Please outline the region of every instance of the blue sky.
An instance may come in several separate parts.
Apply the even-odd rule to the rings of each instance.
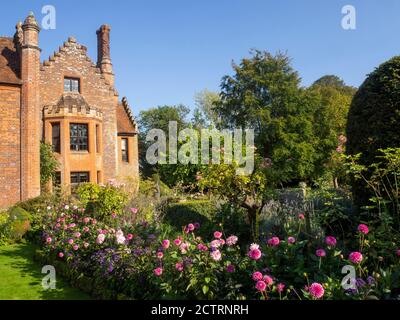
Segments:
[[[121,96],[127,96],[134,113],[158,105],[183,103],[193,108],[195,93],[205,89],[217,91],[223,75],[232,73],[231,63],[248,55],[249,49],[255,48],[272,52],[285,51],[292,57],[294,68],[299,71],[305,86],[326,74],[337,74],[350,85],[359,86],[368,74],[378,65],[389,58],[400,53],[400,1],[396,0],[278,0],[115,0],[111,1],[73,0],[24,1],[18,0],[3,2],[0,23],[0,35],[13,35],[16,21],[23,20],[32,9],[40,22],[43,16],[40,11],[44,5],[54,5],[57,13],[57,30],[43,30],[40,35],[40,45],[43,50],[42,59],[46,58],[71,35],[76,37],[78,42],[87,46],[89,55],[96,61],[96,29],[103,23],[111,24],[111,53],[116,75],[116,85]],[[355,6],[357,15],[357,29],[348,31],[341,28],[342,7],[348,4]]]

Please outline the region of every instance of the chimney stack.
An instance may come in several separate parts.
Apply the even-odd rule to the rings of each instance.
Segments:
[[[21,27],[19,38],[22,42],[21,49],[21,72],[22,88],[21,111],[21,185],[22,193],[21,198],[24,200],[36,197],[40,194],[40,146],[41,134],[40,115],[41,113],[39,101],[40,63],[40,54],[41,50],[38,45],[38,40],[40,29],[38,24],[32,12],[31,12],[25,20]]]
[[[105,77],[110,83],[111,86],[114,86],[114,76],[113,71],[110,54],[110,31],[111,29],[109,25],[102,25],[98,31],[97,29],[98,51],[98,56],[97,65],[101,70]]]

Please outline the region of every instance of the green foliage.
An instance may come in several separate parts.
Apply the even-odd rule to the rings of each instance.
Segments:
[[[355,88],[346,86],[342,79],[335,76],[324,76],[315,82],[308,90],[308,94],[314,97],[315,101],[314,118],[314,133],[318,143],[315,148],[316,155],[315,168],[312,178],[315,180],[324,175],[328,171],[332,174],[332,179],[336,179],[334,182],[334,187],[338,187],[338,179],[344,180],[344,175],[341,170],[341,164],[338,160],[337,154],[344,151],[345,134],[348,112],[352,99],[355,93]]]
[[[400,227],[400,148],[389,148],[385,149],[378,149],[377,154],[375,158],[375,162],[367,166],[362,163],[362,154],[358,154],[354,156],[344,156],[348,173],[352,175],[356,184],[365,185],[364,193],[370,194],[370,198],[363,204],[367,210],[367,219],[383,219],[383,215],[388,215],[392,221],[393,226]]]
[[[101,192],[101,188],[98,184],[92,183],[84,183],[80,185],[79,185],[76,191],[77,194],[82,205],[86,207],[87,206],[89,202],[94,202],[98,200],[100,192]]]
[[[139,136],[139,160],[142,174],[146,177],[149,177],[159,170],[160,165],[149,165],[146,159],[146,154],[148,147],[153,143],[149,142],[146,142],[146,137],[149,131],[153,129],[160,129],[164,131],[166,135],[168,135],[169,129],[169,121],[176,121],[178,126],[178,130],[182,130],[188,126],[187,117],[190,111],[190,109],[182,105],[172,106],[168,106],[160,106],[143,111],[140,112],[138,120],[138,124],[141,129]]]
[[[400,56],[397,56],[382,64],[373,72],[368,77],[364,82],[356,94],[352,102],[349,113],[347,128],[347,153],[350,155],[362,154],[360,158],[360,164],[369,166],[377,161],[376,157],[381,154],[378,150],[392,147],[397,148],[400,146],[400,77]],[[367,203],[372,194],[365,191],[366,183],[362,181],[354,181],[353,186],[353,191],[355,202],[359,207]],[[365,172],[367,180],[372,172]]]
[[[40,147],[40,181],[42,190],[46,190],[46,184],[51,180],[55,173],[58,166],[59,165],[57,160],[54,155],[52,145],[44,142],[41,142]]]
[[[259,214],[267,199],[268,189],[267,180],[265,159],[261,159],[255,156],[255,168],[251,174],[247,175],[238,174],[237,170],[239,166],[235,163],[229,164],[214,164],[207,167],[202,174],[201,178],[198,183],[201,190],[207,190],[215,194],[223,200],[227,200],[237,207],[241,207],[247,210],[247,221],[250,227],[254,241],[258,238],[259,227],[258,226],[258,220]]]
[[[3,242],[17,242],[21,240],[31,228],[31,216],[28,212],[23,209],[19,207],[14,207],[9,210],[8,214],[2,214],[3,225],[0,222],[0,232]],[[5,222],[4,220],[7,218]]]
[[[234,76],[224,76],[221,85],[221,100],[216,109],[225,127],[234,128],[254,128],[256,145],[261,156],[272,159],[276,182],[279,183],[308,178],[313,172],[316,159],[316,146],[318,142],[315,138],[313,130],[313,112],[315,100],[300,88],[300,79],[298,73],[290,66],[290,59],[287,55],[280,53],[274,56],[267,52],[253,51],[252,57],[243,59],[239,65],[233,64]]]
[[[356,227],[357,220],[353,213],[352,201],[351,196],[349,193],[342,190],[333,189],[320,188],[312,191],[308,199],[312,204],[313,212],[313,217],[315,217],[317,225],[323,229],[326,234],[334,234],[341,235],[341,238],[346,238]]]
[[[158,196],[162,197],[171,195],[172,193],[171,189],[162,181],[156,176],[151,177],[153,178],[144,179],[140,180],[139,191],[139,193],[144,195],[150,197],[156,198]]]
[[[126,206],[128,202],[128,195],[120,186],[116,185],[110,183],[104,186],[99,186],[88,183],[89,184],[84,184],[78,187],[76,191],[80,200],[81,198],[86,205],[87,211],[95,217],[103,221],[110,221],[112,214],[121,214],[123,210]]]
[[[195,101],[196,107],[193,113],[194,115],[192,120],[194,127],[199,129],[204,128],[214,127],[219,124],[219,120],[218,115],[215,110],[216,105],[220,102],[220,98],[218,93],[212,92],[207,90],[203,90],[195,95]]]
[[[168,224],[174,227],[174,229],[178,231],[182,230],[182,227],[194,222],[201,223],[203,233],[200,235],[206,236],[210,236],[212,232],[212,222],[215,216],[218,211],[216,204],[212,201],[206,200],[194,200],[190,201],[186,201],[177,203],[171,203],[167,205],[163,208],[163,222]]]
[[[6,224],[9,217],[9,212],[5,210],[3,211],[0,210],[0,245],[2,245],[8,242],[7,234],[6,229]]]

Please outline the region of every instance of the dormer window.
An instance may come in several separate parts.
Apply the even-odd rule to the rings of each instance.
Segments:
[[[64,92],[74,92],[79,93],[80,91],[80,80],[75,78],[69,78],[65,77],[64,80]]]

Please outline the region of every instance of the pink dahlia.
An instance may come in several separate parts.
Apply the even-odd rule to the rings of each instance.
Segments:
[[[96,240],[97,245],[98,244],[102,244],[105,240],[105,236],[102,232],[101,234],[99,234]]]
[[[226,240],[226,244],[229,246],[232,246],[236,244],[238,240],[238,237],[233,235],[229,236]]]
[[[277,287],[277,291],[278,293],[282,293],[283,292],[285,288],[285,284],[281,283],[278,283],[276,287]]]
[[[323,249],[319,249],[315,251],[317,252],[315,253],[317,257],[325,257],[326,255],[326,251]]]
[[[233,273],[235,270],[235,268],[233,264],[229,264],[226,268],[226,271],[229,273]]]
[[[80,238],[81,237],[81,233],[79,232],[75,232],[74,235],[75,238]]]
[[[216,240],[211,241],[210,246],[212,248],[219,248],[221,245],[221,243],[219,239],[214,239]]]
[[[87,224],[90,222],[90,218],[89,217],[85,217],[84,219],[83,217],[83,221],[86,225]]]
[[[69,244],[73,244],[74,242],[74,240],[73,239],[69,239],[68,242]]]
[[[367,225],[363,224],[360,224],[358,227],[358,231],[362,233],[363,234],[367,235],[369,233],[369,229]]]
[[[288,243],[290,244],[294,244],[296,241],[297,240],[293,237],[288,237]]]
[[[177,271],[178,270],[180,272],[182,272],[184,268],[184,265],[181,263],[176,263],[175,267]]]
[[[182,242],[180,238],[178,238],[174,240],[174,244],[178,246],[182,243]]]
[[[162,241],[162,246],[164,249],[168,249],[170,245],[170,241],[167,239],[166,239]]]
[[[194,224],[190,223],[191,224],[187,224],[189,225],[187,226],[190,232],[191,231],[195,230],[195,228]]]
[[[250,250],[259,249],[259,245],[254,243],[250,245]]]
[[[262,254],[260,250],[258,249],[253,249],[248,252],[248,255],[251,259],[255,260],[259,260],[260,259]]]
[[[269,286],[272,285],[274,281],[273,280],[270,276],[266,275],[263,277],[263,281]]]
[[[255,281],[259,281],[263,279],[263,276],[261,272],[257,271],[252,274],[252,279]]]
[[[64,253],[63,252],[59,252],[58,255],[59,258],[63,258],[64,257]]]
[[[129,234],[131,233],[127,234],[127,240],[129,240],[129,241],[133,239],[133,234]]]
[[[210,253],[210,254],[213,259],[213,260],[218,261],[222,260],[221,259],[221,252],[219,250],[215,250]]]
[[[80,248],[79,247],[76,243],[73,247],[73,250],[76,251]]]
[[[164,256],[163,252],[159,251],[159,253],[158,251],[156,255],[158,259],[162,259]]]
[[[214,236],[216,239],[220,239],[222,236],[222,232],[218,231],[216,231],[214,232]]]
[[[153,271],[156,276],[161,276],[163,272],[163,269],[159,267],[155,269],[153,270],[155,271]]]
[[[298,217],[300,220],[304,220],[305,219],[305,215],[302,213],[298,215]]]
[[[325,291],[324,290],[323,286],[319,283],[312,283],[308,290],[313,297],[317,299],[319,299],[323,297]]]
[[[138,208],[130,208],[130,211],[133,213],[131,214],[136,214],[138,212]]]
[[[207,251],[208,249],[209,248],[205,245],[201,243],[197,245],[197,249],[201,251]]]
[[[46,239],[46,243],[50,244],[52,242],[52,238],[51,237],[47,237]]]
[[[352,252],[351,254],[350,252],[349,259],[350,261],[355,264],[358,264],[362,262],[363,258],[362,254],[359,252]]]
[[[272,238],[268,240],[268,245],[272,246],[274,247],[279,245],[280,243],[280,239],[277,237],[272,237]]]
[[[347,141],[347,137],[343,135],[339,135],[338,140],[340,144],[345,144]]]
[[[337,242],[336,238],[332,236],[328,236],[325,238],[325,242],[328,246],[332,247],[336,246]]]
[[[257,285],[255,286],[257,290],[261,292],[265,291],[267,286],[265,282],[263,281],[259,281],[255,284]]]

